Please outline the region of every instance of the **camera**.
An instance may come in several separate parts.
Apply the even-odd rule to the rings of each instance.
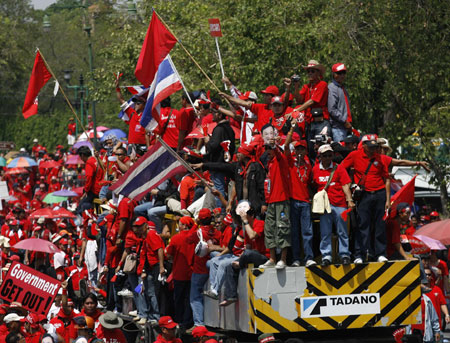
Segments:
[[[298,75],[293,75],[292,78],[291,78],[293,82],[299,82],[300,80],[300,76]]]

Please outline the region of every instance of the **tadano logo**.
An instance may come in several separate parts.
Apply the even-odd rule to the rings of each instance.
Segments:
[[[370,314],[376,314],[380,313],[380,299],[378,293],[374,293],[370,294],[342,295],[331,296],[309,297],[301,298],[301,318],[316,317],[345,316],[351,315]]]

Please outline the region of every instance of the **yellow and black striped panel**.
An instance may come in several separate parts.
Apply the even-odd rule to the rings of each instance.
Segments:
[[[326,330],[405,325],[418,323],[420,316],[420,271],[418,261],[391,261],[393,262],[379,263],[353,264],[348,266],[339,265],[326,267],[314,266],[305,269],[307,287],[302,295],[299,289],[299,296],[306,297],[370,293],[380,293],[380,314],[308,318],[301,318],[300,298],[295,299],[298,316],[295,320],[290,320],[283,317],[271,307],[270,301],[259,299],[254,296],[253,289],[257,276],[250,272],[248,274],[249,316],[249,327],[252,332],[261,332],[266,333]]]

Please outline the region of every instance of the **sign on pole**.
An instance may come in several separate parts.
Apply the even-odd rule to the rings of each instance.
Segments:
[[[222,60],[219,46],[218,37],[222,37],[222,35],[220,21],[218,18],[210,18],[212,19],[208,19],[210,30],[210,32],[211,36],[215,38],[215,41],[219,60],[222,76],[223,78],[225,75]],[[225,90],[227,90],[227,86],[225,84]]]
[[[14,142],[6,141],[0,141],[0,150],[4,151],[8,150],[12,150],[15,149],[15,144]]]
[[[11,265],[0,289],[0,298],[9,302],[19,302],[25,309],[38,314],[47,315],[48,312],[60,287],[60,282],[21,263],[15,261]]]

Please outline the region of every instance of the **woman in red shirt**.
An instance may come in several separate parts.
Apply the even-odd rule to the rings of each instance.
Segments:
[[[324,189],[332,173],[332,179],[326,190],[330,202],[331,214],[326,212],[320,216],[320,227],[321,235],[320,250],[322,254],[322,266],[327,266],[331,264],[331,257],[332,247],[331,243],[332,231],[332,224],[335,223],[339,241],[339,253],[341,261],[344,265],[350,264],[349,242],[346,222],[342,219],[341,214],[348,208],[355,208],[350,191],[350,185],[351,181],[346,171],[343,167],[332,162],[333,155],[333,151],[330,145],[326,144],[320,147],[318,151],[321,162],[316,164],[313,169],[313,181],[319,191]]]

